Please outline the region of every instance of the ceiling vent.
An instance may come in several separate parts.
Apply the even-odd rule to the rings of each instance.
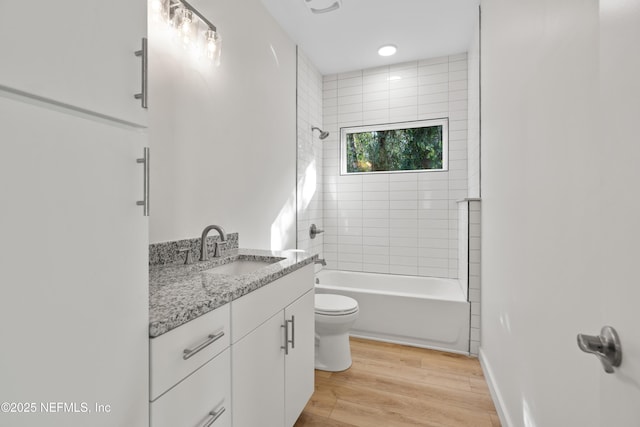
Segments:
[[[304,0],[306,5],[312,13],[316,14],[320,14],[334,11],[340,8],[342,4],[342,0]]]

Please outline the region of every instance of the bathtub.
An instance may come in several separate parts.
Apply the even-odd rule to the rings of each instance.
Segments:
[[[357,300],[359,305],[359,316],[351,331],[351,336],[467,354],[469,349],[470,308],[457,279],[451,279],[342,271],[324,269],[316,274],[316,293],[330,293],[348,296]]]

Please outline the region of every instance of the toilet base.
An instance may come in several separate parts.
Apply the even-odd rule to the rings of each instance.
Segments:
[[[315,359],[315,369],[324,371],[335,372],[347,370],[352,364],[348,332],[337,335],[326,335],[322,337],[316,336]]]

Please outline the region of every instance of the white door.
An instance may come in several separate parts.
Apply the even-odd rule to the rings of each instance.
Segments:
[[[314,391],[314,351],[315,337],[314,290],[310,290],[285,309],[285,320],[292,320],[293,328],[289,332],[292,341],[285,359],[285,427],[293,426]],[[311,274],[313,269],[308,269]],[[308,279],[312,282],[311,275]]]
[[[2,408],[0,425],[16,427],[42,425],[54,427],[105,427],[118,426],[147,427],[148,417],[148,223],[136,201],[142,198],[142,168],[135,160],[142,155],[145,136],[138,131],[0,92],[0,241],[0,401],[16,405]]]
[[[0,85],[123,120],[139,124],[146,124],[146,113],[134,97],[141,89],[141,58],[134,56],[134,51],[141,49],[141,38],[146,36],[146,0],[121,0],[109,1],[87,0],[57,0],[53,1],[0,1],[0,52],[2,65],[0,69]]]
[[[601,140],[610,156],[612,162],[603,175],[600,200],[603,216],[602,226],[599,231],[602,236],[602,261],[604,268],[600,283],[602,294],[602,323],[615,327],[621,340],[623,354],[622,365],[611,375],[601,373],[600,382],[601,414],[600,426],[635,427],[640,425],[640,305],[640,279],[637,274],[640,256],[640,133],[638,125],[640,118],[640,21],[640,3],[636,0],[600,0],[600,86],[602,127]]]
[[[640,263],[640,80],[640,3],[636,0],[530,0],[526,1],[482,0],[482,133],[483,261],[482,352],[506,425],[517,427],[640,427],[640,287],[637,270]],[[617,329],[622,345],[622,365],[611,374],[605,373],[597,357],[580,352],[575,339],[576,333],[597,334],[605,324]]]

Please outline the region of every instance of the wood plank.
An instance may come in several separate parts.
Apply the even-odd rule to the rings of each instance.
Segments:
[[[350,423],[355,426],[362,427],[384,426],[387,427],[412,427],[419,425],[430,427],[438,427],[434,424],[426,423],[418,424],[413,420],[399,413],[391,411],[386,411],[379,408],[356,404],[352,402],[339,400],[330,418],[331,419]]]
[[[419,395],[426,399],[434,399],[452,405],[475,410],[485,411],[493,409],[493,404],[490,397],[475,392],[453,388],[440,384],[421,383],[409,377],[403,376],[394,376],[392,372],[378,372],[358,366],[352,366],[349,370],[344,372],[339,376],[332,377],[333,383],[337,385],[344,384],[354,384],[369,388],[409,397]]]
[[[353,365],[347,371],[333,373],[316,370],[316,386],[314,394],[294,427],[318,426],[363,427],[379,426],[484,427],[499,427],[500,423],[483,376],[478,360],[467,356],[393,344],[351,338]]]
[[[388,363],[381,363],[374,361],[366,361],[368,362],[356,365],[355,369],[359,374],[366,375],[371,375],[377,378],[386,378],[394,381],[409,382],[417,385],[438,387],[470,392],[471,388],[468,377],[464,376],[435,371],[417,368],[401,367],[393,367],[393,365]]]
[[[410,420],[415,425],[425,424],[441,427],[463,426],[492,427],[491,421],[488,412],[483,415],[477,411],[449,405],[433,399],[425,399],[419,395],[410,397],[360,386],[343,384],[345,385],[333,385],[332,388],[337,398],[336,408],[340,408],[346,402],[369,408],[375,408],[383,413],[375,416],[395,420]],[[330,418],[337,418],[336,409],[330,414]],[[342,421],[354,422],[346,418],[341,418]]]
[[[308,413],[305,410],[298,419],[293,427],[359,427],[352,424],[345,423],[340,421]]]
[[[315,385],[315,390],[312,396],[306,406],[303,413],[307,413],[324,417],[328,417],[336,404],[336,395],[331,386],[327,386],[327,383],[322,380],[328,380],[330,373],[316,370]],[[319,373],[328,374],[328,375],[323,375]]]

